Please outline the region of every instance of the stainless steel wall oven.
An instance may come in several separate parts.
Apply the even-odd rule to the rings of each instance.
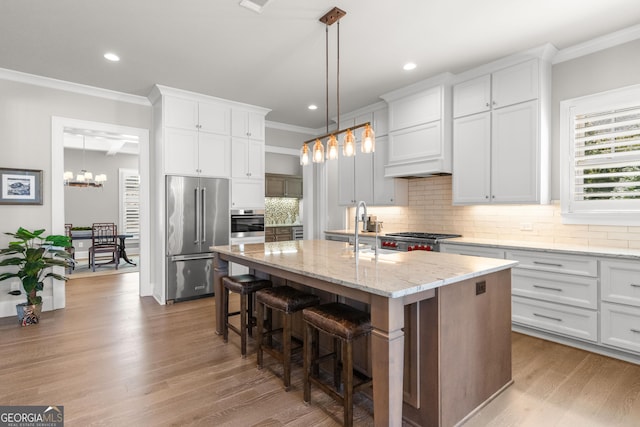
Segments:
[[[232,238],[255,237],[264,236],[265,232],[264,223],[264,210],[234,209],[230,211],[230,237]]]

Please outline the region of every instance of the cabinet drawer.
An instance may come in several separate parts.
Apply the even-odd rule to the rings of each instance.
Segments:
[[[516,268],[512,270],[512,293],[516,295],[544,300],[550,302],[566,304],[574,306],[593,309],[597,309],[598,295],[597,278],[559,274],[547,272]]]
[[[496,248],[476,246],[470,246],[451,244],[441,244],[441,251],[446,253],[450,253],[463,255],[483,257],[491,258],[504,259],[504,250]]]
[[[602,343],[613,346],[640,353],[640,308],[635,307],[631,307],[603,302],[601,305],[602,319]]]
[[[640,262],[615,260],[601,260],[601,272],[602,300],[632,305],[640,308]]]
[[[597,342],[598,338],[598,312],[592,310],[533,300],[516,296],[512,296],[512,322],[549,331],[555,333],[561,334],[588,341]]]
[[[544,271],[593,277],[597,277],[598,273],[597,268],[597,262],[595,258],[591,258],[574,255],[559,254],[559,253],[528,251],[512,250],[506,251],[506,259],[510,259],[520,261],[519,268],[523,268]]]

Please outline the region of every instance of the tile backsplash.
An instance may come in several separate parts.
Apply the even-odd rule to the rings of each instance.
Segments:
[[[290,224],[302,221],[302,200],[295,198],[265,197],[265,225],[282,224]]]
[[[562,224],[560,205],[556,202],[549,205],[498,205],[452,206],[452,186],[451,176],[434,177],[413,179],[409,180],[409,207],[369,207],[368,214],[378,215],[378,220],[383,221],[383,232],[400,231],[420,231],[457,233],[467,237],[544,242],[566,244],[627,248],[640,248],[640,227],[588,225],[572,225]],[[348,214],[349,226],[353,228],[353,208]],[[531,228],[526,231],[521,228]]]

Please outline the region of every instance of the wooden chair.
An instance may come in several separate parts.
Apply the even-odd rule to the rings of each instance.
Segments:
[[[89,264],[95,273],[95,267],[114,263],[117,271],[120,262],[117,232],[117,226],[113,223],[94,223],[92,226],[92,244],[89,250]],[[111,260],[106,262],[98,263],[96,261],[96,256],[103,256],[106,254],[111,254]]]
[[[71,244],[72,245],[65,249],[68,252],[71,257],[71,262],[68,264],[66,273],[70,275],[75,268],[75,248],[73,245],[71,229],[72,229],[72,224],[65,224],[65,236],[69,237]]]

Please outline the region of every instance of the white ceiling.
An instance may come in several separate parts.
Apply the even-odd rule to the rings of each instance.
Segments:
[[[239,6],[239,0],[111,0],[107,1],[65,0],[1,0],[0,5],[0,67],[146,97],[155,83],[270,108],[268,120],[317,129],[325,125],[325,31],[318,19],[336,5],[348,13],[341,21],[340,81],[341,113],[379,101],[379,95],[446,71],[457,73],[478,65],[549,42],[561,49],[638,24],[640,20],[640,0],[272,0],[260,14]],[[330,115],[335,116],[335,77],[330,77]],[[330,63],[335,61],[335,24],[330,29]],[[121,56],[120,63],[109,63],[101,56],[109,50]],[[413,72],[403,72],[402,67],[409,60],[419,65]],[[320,107],[314,112],[306,109],[312,102]]]

